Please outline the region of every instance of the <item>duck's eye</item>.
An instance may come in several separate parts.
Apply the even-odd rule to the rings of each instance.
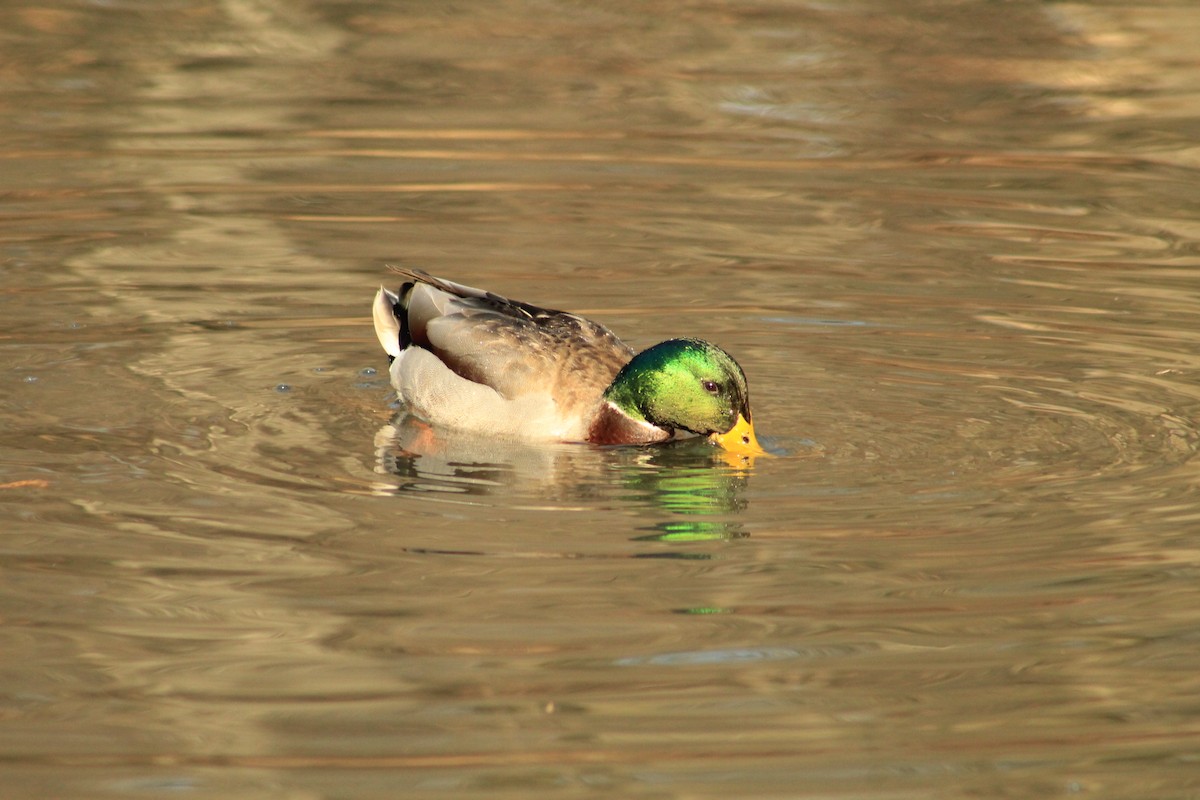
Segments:
[[[714,381],[708,380],[704,380],[702,383],[702,387],[708,392],[714,394],[718,394],[720,390],[720,385]]]

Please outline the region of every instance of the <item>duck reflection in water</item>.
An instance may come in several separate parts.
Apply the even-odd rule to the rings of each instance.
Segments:
[[[748,504],[743,496],[751,471],[751,460],[729,460],[728,455],[697,438],[646,447],[606,447],[572,444],[536,444],[483,437],[455,431],[442,431],[403,411],[394,422],[382,426],[375,435],[376,473],[387,478],[375,484],[377,494],[423,494],[431,500],[553,510],[585,511],[622,505],[645,510],[639,516],[650,523],[636,526],[637,540],[690,541],[738,538],[746,535],[739,517]]]

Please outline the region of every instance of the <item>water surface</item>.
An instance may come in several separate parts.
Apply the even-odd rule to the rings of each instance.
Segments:
[[[0,562],[0,759],[6,796],[29,797],[1052,797],[1190,798],[1199,794],[1197,467],[1200,106],[1194,56],[1200,12],[1187,2],[1124,10],[1106,3],[440,4],[128,2],[9,4],[0,14],[8,39],[0,60],[0,269],[0,503],[6,520]],[[734,353],[748,372],[759,435],[777,456],[744,464],[695,441],[654,448],[530,447],[429,430],[396,408],[367,308],[391,261],[603,321],[637,347],[676,335],[704,335]]]

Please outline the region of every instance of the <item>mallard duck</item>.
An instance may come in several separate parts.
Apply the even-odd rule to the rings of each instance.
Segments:
[[[603,325],[574,314],[546,309],[438,278],[419,270],[391,268],[406,279],[396,292],[381,287],[374,300],[373,317],[376,334],[389,359],[391,382],[409,411],[432,424],[517,439],[604,444],[650,444],[690,433],[705,436],[728,451],[744,454],[762,454],[753,430],[745,375],[735,360],[720,347],[696,338],[670,339],[636,353]]]

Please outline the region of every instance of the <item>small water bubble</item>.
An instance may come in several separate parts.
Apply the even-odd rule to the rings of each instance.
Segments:
[[[314,373],[324,373],[330,371],[331,368],[325,367],[316,367],[312,369]]]
[[[372,367],[368,367],[360,370],[360,375],[369,377],[377,374],[376,368]]]
[[[288,384],[284,383],[276,384],[275,391],[282,393],[290,392],[292,390],[292,386]]]
[[[31,375],[23,376],[23,382],[27,384],[31,384],[38,381],[38,376]]]

